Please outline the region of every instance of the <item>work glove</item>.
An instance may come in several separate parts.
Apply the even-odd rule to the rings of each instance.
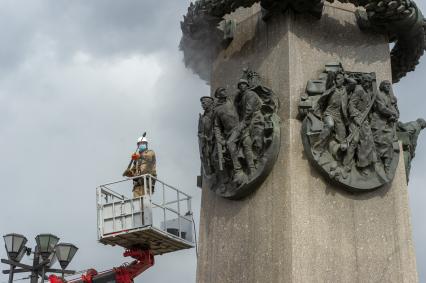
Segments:
[[[140,154],[136,153],[133,153],[131,157],[132,160],[136,160],[140,158]]]

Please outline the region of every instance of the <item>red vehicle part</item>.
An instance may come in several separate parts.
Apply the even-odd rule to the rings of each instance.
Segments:
[[[93,277],[99,274],[98,273],[95,269],[90,269],[85,273],[87,274],[82,275],[82,281],[88,283],[92,283],[93,281]]]
[[[58,277],[55,275],[50,275],[49,278],[49,282],[52,283],[63,283],[63,280],[59,277]]]
[[[134,278],[135,278],[150,267],[154,265],[154,257],[150,250],[141,250],[135,249],[133,250],[126,250],[123,255],[126,257],[131,257],[135,259],[130,265],[116,268],[114,270],[116,274],[115,278],[117,283],[132,283]]]
[[[123,266],[115,268],[113,270],[100,273],[93,269],[88,270],[85,275],[82,276],[81,279],[70,281],[67,282],[72,283],[94,283],[111,282],[110,279],[115,279],[115,283],[132,283],[134,278],[135,278],[145,271],[150,267],[154,265],[154,256],[150,250],[131,249],[124,252],[123,256],[127,257],[131,257],[136,260],[128,265]],[[49,278],[50,283],[66,283],[62,279],[52,274]]]

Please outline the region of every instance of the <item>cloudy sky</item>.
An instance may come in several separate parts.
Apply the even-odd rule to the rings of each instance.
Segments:
[[[2,194],[0,210],[0,235],[14,232],[26,235],[33,246],[36,234],[49,232],[58,235],[63,241],[75,243],[80,249],[70,268],[80,270],[93,267],[101,271],[123,263],[120,248],[105,247],[97,243],[96,226],[95,187],[100,184],[120,178],[139,135],[146,130],[157,155],[160,178],[194,196],[193,209],[198,220],[201,193],[194,185],[199,168],[198,149],[196,138],[197,119],[200,110],[198,98],[209,93],[209,87],[184,67],[178,45],[181,35],[179,22],[189,3],[185,0],[119,0],[70,1],[58,0],[42,1],[0,0],[0,157],[0,186]],[[421,173],[426,170],[426,136],[419,144],[410,184],[414,236],[421,281],[426,281],[426,227],[423,208],[426,201],[426,175]],[[157,257],[155,266],[142,275],[138,282],[195,282],[196,257],[194,249]],[[426,62],[424,59],[416,72],[411,74],[396,87],[403,121],[413,120],[420,116],[426,116],[424,108],[424,89],[420,84],[426,75]],[[0,257],[6,257],[4,249],[0,248]],[[0,283],[8,278],[0,274]],[[426,3],[420,4],[426,11]]]

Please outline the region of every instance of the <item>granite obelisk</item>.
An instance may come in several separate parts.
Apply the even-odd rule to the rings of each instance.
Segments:
[[[240,201],[232,201],[221,198],[207,189],[203,188],[201,214],[197,282],[302,282],[417,282],[415,254],[412,240],[407,186],[402,155],[393,183],[370,193],[350,194],[331,184],[312,167],[305,156],[301,139],[301,121],[297,119],[299,101],[308,80],[317,76],[327,62],[341,61],[348,70],[375,72],[379,80],[392,80],[388,39],[384,35],[362,32],[357,25],[353,6],[341,4],[326,4],[321,20],[308,15],[289,12],[271,17],[265,24],[259,5],[239,10],[228,17],[237,21],[234,40],[217,57],[212,68],[211,85],[213,90],[222,85],[232,89],[244,66],[257,71],[278,96],[281,102],[279,113],[281,120],[281,150],[273,171],[259,189],[249,197]]]

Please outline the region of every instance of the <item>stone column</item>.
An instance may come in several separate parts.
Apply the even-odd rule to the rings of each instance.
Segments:
[[[322,19],[318,20],[307,15],[289,13],[275,16],[267,24],[262,21],[258,6],[239,10],[230,17],[238,21],[236,36],[230,46],[219,55],[213,66],[212,90],[219,86],[226,86],[234,91],[243,67],[248,67],[260,73],[266,85],[274,90],[281,100],[282,137],[280,155],[273,171],[259,190],[244,201],[230,201],[218,197],[207,189],[203,190],[202,200],[197,283],[272,282],[417,282],[415,255],[412,240],[407,188],[402,155],[396,176],[392,184],[370,193],[353,195],[333,186],[312,167],[304,154],[301,139],[301,123],[297,118],[297,105],[309,79],[315,79],[328,62],[341,61],[347,71],[376,72],[380,81],[391,77],[389,46],[384,36],[361,32],[356,24],[354,9],[351,5],[327,4]]]

